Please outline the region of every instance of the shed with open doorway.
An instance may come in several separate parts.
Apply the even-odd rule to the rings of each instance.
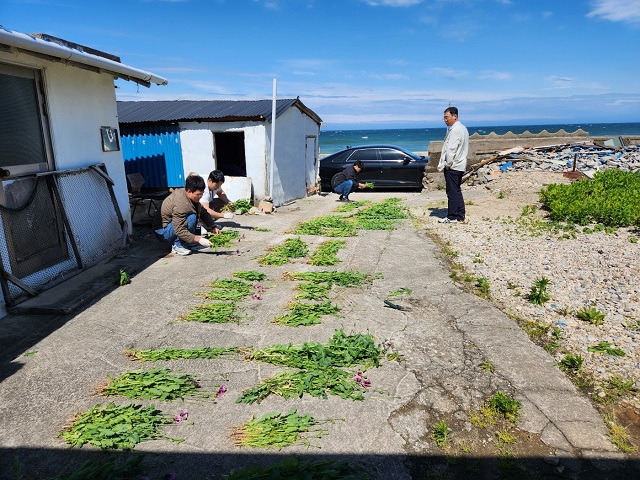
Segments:
[[[270,167],[272,100],[232,100],[118,101],[118,114],[126,173],[138,172],[145,176],[145,187],[182,187],[189,172],[195,172],[205,177],[214,169],[222,170],[226,178],[224,190],[232,201],[248,198],[255,202],[270,195],[277,206],[315,191],[319,174],[318,147],[321,118],[297,98],[276,100],[276,125],[273,186],[269,186]]]

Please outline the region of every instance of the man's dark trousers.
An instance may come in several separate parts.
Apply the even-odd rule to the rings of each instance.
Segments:
[[[464,172],[445,168],[444,173],[446,192],[448,199],[448,213],[447,217],[451,220],[465,221],[465,208],[464,201],[461,190],[461,183]]]

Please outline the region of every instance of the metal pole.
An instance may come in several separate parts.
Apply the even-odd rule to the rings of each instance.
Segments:
[[[274,175],[275,163],[274,159],[275,151],[275,131],[276,109],[276,100],[277,82],[274,77],[273,82],[272,108],[271,125],[271,134],[270,155],[269,178],[269,191],[271,199],[273,202],[274,190]]]

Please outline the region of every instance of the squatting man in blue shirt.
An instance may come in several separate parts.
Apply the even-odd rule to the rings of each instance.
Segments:
[[[465,206],[461,188],[462,178],[466,170],[469,142],[469,136],[467,128],[458,120],[458,108],[449,106],[444,112],[444,121],[448,128],[443,145],[439,164],[437,168],[438,172],[444,172],[444,176],[448,201],[448,212],[447,217],[439,219],[439,223],[457,223],[465,221]]]

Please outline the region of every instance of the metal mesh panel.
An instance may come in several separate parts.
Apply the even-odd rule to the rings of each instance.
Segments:
[[[84,266],[88,266],[98,261],[108,255],[112,255],[123,246],[125,235],[123,228],[120,224],[110,194],[109,187],[103,178],[96,172],[92,170],[85,170],[78,172],[64,173],[58,176],[58,183],[62,199],[74,236]]]

